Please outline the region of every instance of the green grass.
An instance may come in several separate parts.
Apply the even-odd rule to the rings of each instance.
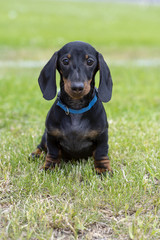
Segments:
[[[0,233],[1,239],[85,239],[120,239],[155,240],[160,238],[160,200],[159,196],[160,174],[160,153],[159,149],[160,141],[160,110],[159,79],[160,71],[159,67],[116,66],[111,64],[110,67],[114,84],[113,99],[105,106],[109,122],[109,142],[110,148],[109,153],[114,174],[112,178],[108,176],[99,177],[95,174],[92,157],[87,161],[83,161],[64,164],[53,172],[45,173],[39,170],[44,161],[43,157],[34,161],[29,161],[28,156],[37,145],[43,132],[46,114],[53,102],[48,102],[43,99],[37,81],[40,68],[0,68],[0,205]],[[159,22],[160,8],[125,5],[118,5],[102,3],[72,3],[57,1],[17,1],[4,1],[1,8],[0,23],[2,35],[0,39],[0,60],[18,60],[30,59],[41,60],[49,58],[52,54],[53,49],[57,49],[68,41],[78,39],[94,44],[98,50],[104,53],[106,59],[112,60],[117,59],[155,58],[160,56],[159,45],[160,41]]]

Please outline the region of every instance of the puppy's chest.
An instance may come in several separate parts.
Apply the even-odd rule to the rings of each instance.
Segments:
[[[75,140],[82,140],[82,141],[86,139],[92,139],[98,135],[98,130],[97,132],[95,128],[94,130],[90,123],[89,119],[83,119],[78,115],[72,116],[71,114],[70,118],[70,122],[65,126],[67,127],[62,129],[64,130],[62,130],[67,138],[73,138],[73,136]]]
[[[70,115],[70,120],[62,123],[60,127],[63,137],[65,137],[69,140],[70,138],[79,141],[77,140],[81,140],[83,141],[86,139],[93,139],[98,135],[98,131],[95,129],[93,129],[93,127],[90,122],[89,119],[83,119],[80,114],[79,116],[78,114],[76,115]]]
[[[68,120],[66,121],[62,121],[60,125],[59,129],[55,129],[52,131],[52,135],[55,135],[59,141],[59,144],[65,149],[69,149],[73,151],[79,151],[87,148],[92,146],[93,143],[97,136],[98,136],[99,132],[98,130],[93,128],[93,126],[91,126],[89,119],[82,119],[82,117],[81,116],[77,114],[78,115],[70,115]]]

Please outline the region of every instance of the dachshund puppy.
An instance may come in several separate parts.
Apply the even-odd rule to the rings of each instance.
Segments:
[[[50,169],[60,164],[61,159],[67,160],[87,158],[93,156],[95,169],[98,175],[107,171],[112,172],[108,155],[108,124],[106,114],[102,102],[106,102],[110,101],[112,94],[112,80],[109,68],[104,60],[102,55],[93,48],[90,44],[78,41],[74,42],[71,42],[62,47],[59,51],[55,52],[49,61],[44,67],[41,72],[38,80],[43,96],[46,100],[52,100],[56,95],[56,70],[58,70],[60,77],[60,91],[53,105],[48,113],[46,120],[46,128],[42,138],[41,142],[37,147],[36,151],[32,153],[32,157],[39,157],[43,151],[47,152],[43,169]],[[100,81],[98,91],[95,87],[95,76],[98,71],[100,71]]]

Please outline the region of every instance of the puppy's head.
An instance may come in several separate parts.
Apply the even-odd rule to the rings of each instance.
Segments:
[[[73,99],[80,99],[89,93],[94,86],[94,78],[97,71],[100,70],[100,82],[98,90],[98,94],[100,98],[103,102],[107,102],[111,99],[112,91],[112,81],[109,69],[101,54],[96,51],[92,46],[86,43],[76,41],[78,42],[71,42],[67,44],[58,51],[52,57],[42,70],[38,79],[41,90],[45,99],[50,100],[54,98],[56,94],[56,69],[58,70],[61,76],[61,85],[66,93]]]

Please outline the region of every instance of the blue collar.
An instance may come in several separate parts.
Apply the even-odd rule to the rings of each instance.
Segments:
[[[69,115],[69,113],[74,114],[81,114],[90,110],[94,105],[97,101],[97,98],[96,93],[93,99],[92,99],[88,106],[78,110],[73,109],[69,108],[63,104],[60,100],[59,98],[58,101],[56,105],[57,105],[65,111],[66,115]]]

